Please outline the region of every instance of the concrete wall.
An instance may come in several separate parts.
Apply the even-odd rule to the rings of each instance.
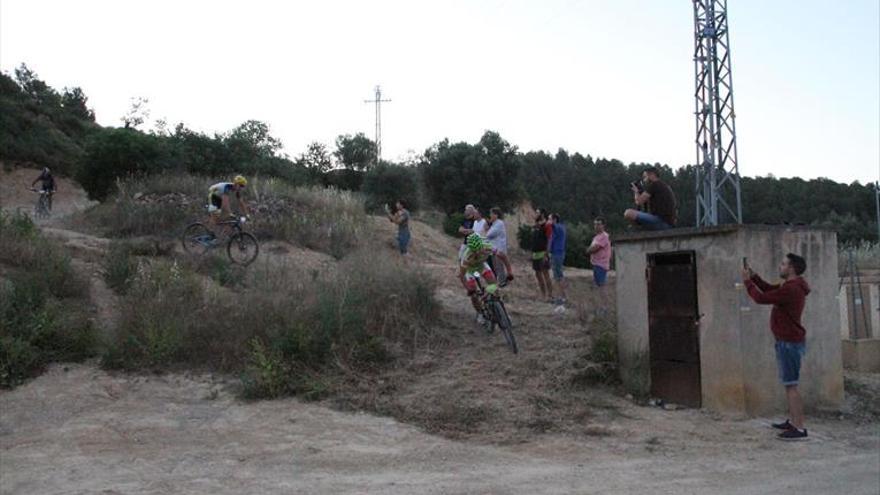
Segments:
[[[808,298],[804,318],[808,333],[808,349],[802,372],[802,386],[808,407],[835,408],[842,402],[843,388],[837,291],[837,250],[836,235],[830,232],[744,226],[703,236],[698,232],[625,241],[615,244],[617,274],[618,342],[622,377],[627,387],[649,389],[650,375],[648,341],[647,288],[645,279],[646,257],[651,252],[696,251],[698,303],[701,315],[700,341],[702,405],[713,410],[758,415],[778,411],[784,404],[784,391],[777,378],[773,336],[769,329],[769,308],[756,305],[748,297],[740,280],[741,257],[746,256],[754,269],[769,279],[776,279],[780,259],[789,251],[800,253],[807,258],[808,270],[806,278],[814,289]]]
[[[807,352],[802,364],[800,389],[808,408],[837,409],[843,401],[843,383],[839,323],[837,239],[834,232],[796,229],[762,229],[754,230],[746,228],[740,231],[740,240],[744,256],[748,256],[751,267],[769,281],[778,281],[778,266],[785,253],[793,252],[805,257],[808,267],[804,277],[811,287],[802,319],[807,332]],[[779,384],[775,361],[774,340],[769,328],[771,306],[757,305],[748,300],[747,308],[742,311],[742,336],[747,413],[754,415],[768,414],[785,407],[784,388]]]
[[[843,363],[846,368],[858,371],[876,373],[880,372],[880,339],[844,339],[842,342]]]

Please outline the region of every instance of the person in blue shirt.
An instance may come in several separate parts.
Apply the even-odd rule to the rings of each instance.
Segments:
[[[553,301],[558,305],[564,305],[567,300],[566,287],[567,283],[564,277],[563,267],[565,258],[566,246],[566,229],[559,214],[555,213],[550,215],[550,222],[552,226],[552,232],[550,244],[550,258],[553,278],[557,296]]]

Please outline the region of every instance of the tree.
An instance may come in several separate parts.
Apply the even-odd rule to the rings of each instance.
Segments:
[[[366,196],[366,206],[368,210],[377,210],[385,204],[393,205],[397,200],[402,199],[406,201],[411,211],[419,209],[419,181],[418,172],[415,168],[383,161],[368,170],[364,176],[362,191]]]
[[[87,103],[88,99],[80,87],[73,88],[64,88],[61,98],[61,106],[70,114],[79,119],[94,122],[95,120],[95,115],[93,111],[87,107]]]
[[[229,148],[233,155],[234,159],[241,161],[249,161],[273,157],[282,149],[282,142],[271,135],[269,125],[263,122],[255,120],[248,120],[229,132],[225,137],[224,142]]]
[[[306,151],[298,158],[297,163],[305,167],[313,178],[320,177],[331,169],[333,164],[332,159],[325,144],[318,142],[311,142],[308,146]]]
[[[497,132],[487,131],[477,143],[472,145],[464,142],[451,144],[445,139],[425,152],[425,161],[422,167],[426,190],[435,204],[448,214],[458,211],[466,204],[473,203],[485,208],[496,206],[511,211],[520,197],[518,177],[521,160],[515,148],[501,138]]]
[[[131,98],[131,106],[124,116],[120,119],[123,123],[125,129],[135,129],[146,122],[149,118],[150,112],[147,106],[149,102],[148,98],[140,97]]]
[[[47,107],[56,107],[60,105],[60,98],[57,92],[43,81],[39,79],[35,72],[22,63],[15,71],[16,80],[24,92],[40,105]]]
[[[336,149],[333,153],[336,158],[345,168],[362,171],[367,169],[375,163],[377,155],[377,148],[376,144],[362,133],[358,133],[353,136],[349,134],[339,135],[336,140]]]
[[[114,128],[105,128],[92,134],[86,144],[83,156],[77,168],[75,178],[83,187],[91,199],[102,201],[108,197],[114,188],[116,179],[133,174],[141,174],[156,173],[166,169],[173,163],[173,149],[168,146],[168,141],[160,137],[143,133],[134,129]]]

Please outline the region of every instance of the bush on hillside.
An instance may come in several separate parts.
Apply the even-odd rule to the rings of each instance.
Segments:
[[[107,367],[133,369],[191,366],[242,373],[247,397],[270,397],[288,394],[321,395],[324,382],[315,378],[316,374],[331,374],[348,369],[367,370],[391,361],[398,348],[417,345],[422,331],[436,314],[438,306],[433,297],[432,282],[416,269],[388,263],[371,263],[369,252],[359,252],[320,279],[295,267],[265,264],[252,266],[243,288],[221,292],[207,289],[186,266],[166,261],[157,261],[139,271],[122,303],[119,330],[103,360]],[[389,304],[374,304],[379,299]]]
[[[321,182],[324,187],[332,187],[343,190],[350,191],[360,191],[364,180],[364,173],[360,171],[348,169],[337,169],[329,171],[322,176]]]
[[[506,142],[495,132],[487,131],[477,143],[472,145],[464,142],[451,144],[446,140],[440,142],[427,151],[422,166],[425,187],[430,199],[446,213],[450,214],[460,210],[467,204],[478,204],[484,207],[499,207],[506,211],[512,210],[521,196],[521,192],[518,177],[521,160],[515,147]]]
[[[463,213],[459,212],[455,212],[446,216],[443,222],[443,230],[447,235],[458,238],[461,237],[458,230],[462,225],[465,218]]]
[[[75,177],[88,194],[91,199],[103,201],[113,192],[118,179],[138,175],[152,174],[174,167],[174,151],[165,140],[157,136],[142,133],[133,129],[115,128],[105,128],[90,137],[86,143]]]
[[[368,211],[380,211],[386,203],[393,207],[397,200],[402,199],[407,201],[409,211],[416,211],[420,208],[419,195],[419,182],[418,171],[412,167],[386,162],[382,162],[368,170],[364,177],[362,190],[366,197],[366,206]]]
[[[48,166],[61,175],[70,174],[72,165],[77,162],[82,153],[82,147],[86,137],[99,127],[94,123],[94,114],[86,107],[87,99],[80,88],[65,88],[60,94],[40,80],[34,72],[23,65],[15,70],[16,80],[5,74],[0,74],[0,158],[14,162],[34,163],[40,166]]]
[[[0,263],[9,269],[0,280],[0,387],[14,386],[37,374],[50,362],[82,360],[94,354],[96,345],[96,335],[89,321],[84,298],[88,291],[87,282],[74,272],[69,260],[60,246],[41,236],[28,218],[22,214],[10,215],[0,212]]]

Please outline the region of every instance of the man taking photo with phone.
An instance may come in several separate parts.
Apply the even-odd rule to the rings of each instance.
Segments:
[[[744,258],[743,264],[742,277],[749,295],[757,304],[772,304],[770,327],[775,339],[775,349],[780,381],[785,388],[790,417],[784,422],[773,424],[773,427],[783,431],[777,436],[781,440],[806,440],[808,436],[804,423],[803,401],[798,389],[799,375],[802,359],[805,353],[805,329],[801,322],[801,318],[810,289],[807,283],[801,276],[806,270],[805,258],[789,252],[779,266],[779,275],[784,281],[780,284],[770,284],[753,272]]]

